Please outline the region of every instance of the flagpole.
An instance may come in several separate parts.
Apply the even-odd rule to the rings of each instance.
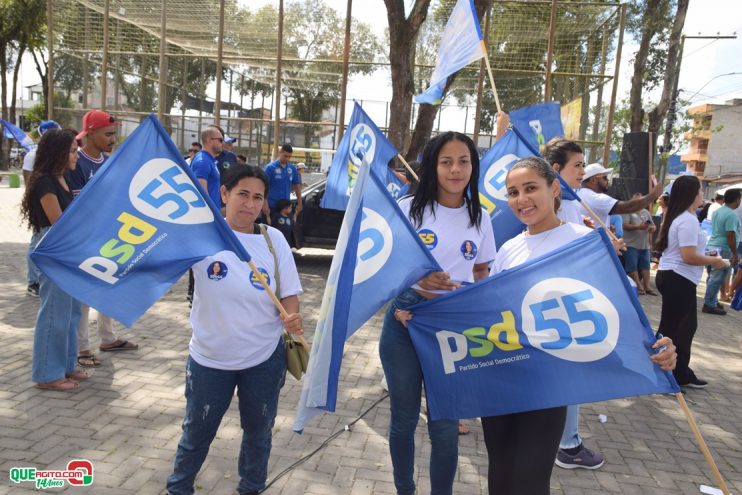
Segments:
[[[419,182],[419,179],[417,175],[414,170],[413,170],[409,164],[400,153],[399,154],[398,152],[397,157],[403,164],[417,182]]]
[[[580,200],[580,203],[588,212],[598,223],[602,227],[603,227],[606,232],[611,238],[612,240],[617,242],[619,240],[616,236],[604,222],[603,222],[589,205],[586,201]]]
[[[247,263],[256,279],[260,282],[264,289],[271,299],[275,306],[283,317],[287,317],[289,315],[274,292],[267,283],[252,260],[247,262]],[[309,351],[310,347],[307,341],[301,335],[295,336],[287,332],[289,336],[292,340],[297,340],[300,344],[304,346],[307,351]]]
[[[725,482],[703,438],[699,428],[681,392],[675,393],[675,395],[688,422],[695,437],[701,451],[704,456],[706,461],[711,469],[713,476],[721,489],[724,495],[730,495],[730,491]]]
[[[484,54],[484,58],[493,92],[498,113],[502,111],[493,75],[489,59],[486,45],[483,39],[481,42]]]

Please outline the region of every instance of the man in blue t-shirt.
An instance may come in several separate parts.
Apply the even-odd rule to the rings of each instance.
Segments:
[[[283,199],[290,200],[290,196],[292,189],[297,197],[297,204],[295,214],[295,219],[302,210],[301,185],[301,178],[295,166],[289,161],[294,150],[290,144],[284,144],[279,151],[278,158],[264,167],[264,170],[268,178],[269,184],[267,200],[263,207],[263,211],[270,224],[279,213],[278,206],[278,202]]]
[[[78,141],[85,139],[85,145],[78,150],[78,158],[75,170],[67,173],[66,177],[71,190],[75,196],[79,194],[107,160],[116,142],[117,126],[121,124],[112,116],[100,110],[92,110],[84,115],[82,130],[76,137]],[[99,349],[104,352],[117,351],[129,351],[138,349],[138,345],[130,341],[118,338],[113,329],[113,320],[108,316],[98,312],[97,325],[100,340]],[[89,334],[89,306],[83,305],[77,334],[78,342],[78,364],[85,367],[99,366],[101,363],[92,351]]]
[[[736,266],[739,261],[739,254],[737,250],[740,240],[740,221],[734,210],[739,207],[742,200],[742,189],[729,189],[724,194],[724,205],[714,212],[712,218],[712,234],[707,245],[707,249],[716,249],[722,258],[730,260],[730,266]],[[727,277],[731,274],[732,268],[728,267],[719,269],[708,266],[707,285],[702,312],[708,314],[723,315],[727,313],[718,302],[718,294]]]
[[[217,208],[221,207],[220,182],[220,174],[216,164],[216,157],[222,152],[223,146],[223,135],[219,128],[215,126],[208,126],[201,133],[202,150],[197,153],[191,162],[191,168],[194,174],[203,188],[214,203]]]
[[[228,170],[230,166],[237,163],[237,157],[233,150],[233,145],[236,140],[236,138],[225,135],[222,152],[215,157],[220,177],[223,177],[224,173]]]

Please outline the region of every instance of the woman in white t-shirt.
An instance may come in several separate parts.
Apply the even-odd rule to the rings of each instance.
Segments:
[[[390,304],[385,317],[379,347],[380,356],[389,389],[391,414],[389,440],[395,486],[399,494],[415,494],[414,470],[415,452],[415,432],[420,413],[423,377],[420,362],[404,323],[408,312],[401,310],[419,302],[448,292],[462,285],[471,283],[488,275],[488,264],[494,259],[496,252],[490,217],[480,205],[477,183],[479,175],[479,160],[476,147],[470,138],[460,133],[448,132],[431,139],[425,147],[420,166],[420,181],[414,195],[401,199],[399,203],[402,210],[408,217],[423,242],[444,271],[431,273],[401,294]],[[431,494],[452,494],[458,458],[458,420],[429,420],[428,428],[431,441],[430,470]]]
[[[280,231],[270,227],[263,233],[255,221],[261,211],[268,189],[268,178],[260,168],[247,165],[233,165],[225,175],[221,188],[221,197],[226,206],[226,221],[252,258],[268,285],[276,292],[289,316],[282,318],[258,279],[233,251],[221,251],[198,262],[192,267],[196,283],[191,315],[192,335],[186,367],[186,408],[182,435],[178,445],[173,473],[167,479],[168,494],[193,494],[195,479],[236,389],[243,435],[238,464],[240,479],[237,487],[238,493],[257,493],[265,487],[272,434],[280,389],[285,381],[286,357],[282,336],[283,329],[300,336],[303,332],[298,295],[302,290],[291,250]]]
[[[583,149],[575,142],[559,137],[555,137],[545,144],[543,157],[574,191],[579,189],[585,174],[585,161]],[[560,204],[557,213],[558,218],[566,222],[570,222],[581,225],[585,223],[579,201],[566,198],[562,195]]]
[[[718,256],[705,256],[704,251],[707,241],[707,236],[700,227],[695,211],[703,202],[703,193],[698,179],[693,176],[681,176],[673,183],[656,244],[657,250],[661,255],[656,276],[656,285],[662,296],[662,304],[661,317],[658,332],[673,339],[677,347],[678,363],[673,373],[680,387],[702,388],[706,386],[707,382],[698,378],[689,366],[693,338],[697,327],[697,307],[696,288],[702,277],[704,266],[710,265],[716,268],[723,268],[727,262]]]
[[[566,406],[554,408],[482,418],[485,442],[489,457],[489,493],[500,495],[518,494],[549,495],[549,481],[565,423]],[[527,230],[505,243],[498,252],[492,271],[493,275],[503,270],[510,269],[556,249],[590,232],[589,228],[575,223],[562,221],[557,217],[555,205],[561,193],[558,179],[550,164],[540,158],[530,157],[519,161],[509,170],[506,179],[509,206],[522,223],[527,226]],[[654,344],[655,349],[665,345],[667,349],[649,358],[668,371],[674,367],[675,357],[674,347],[670,338],[662,338]]]

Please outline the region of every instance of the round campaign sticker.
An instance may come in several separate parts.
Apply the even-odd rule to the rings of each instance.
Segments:
[[[423,229],[418,231],[418,235],[421,240],[426,247],[430,250],[434,249],[436,247],[438,239],[436,233],[429,229]]]
[[[256,276],[254,272],[250,271],[250,282],[252,286],[259,290],[263,291],[264,290],[263,286],[260,281]],[[259,267],[258,270],[267,284],[270,285],[270,277],[265,269]]]
[[[219,261],[215,261],[208,266],[207,271],[207,275],[210,280],[219,281],[225,278],[228,273],[228,269],[227,265],[223,262]]]
[[[460,249],[463,256],[466,260],[471,260],[475,258],[477,254],[478,250],[477,246],[474,242],[470,240],[465,240],[462,244]]]

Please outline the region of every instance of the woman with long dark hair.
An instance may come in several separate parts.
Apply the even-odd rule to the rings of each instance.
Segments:
[[[704,266],[710,265],[716,268],[727,266],[727,262],[719,256],[706,256],[704,252],[708,237],[701,229],[695,213],[696,209],[703,204],[703,193],[698,178],[691,176],[681,176],[673,182],[667,208],[664,214],[655,248],[661,255],[656,276],[656,285],[662,296],[661,318],[658,333],[671,337],[677,347],[678,363],[673,373],[680,387],[701,388],[706,386],[707,382],[698,378],[689,366],[692,343],[697,326],[697,307],[696,288],[702,277]]]
[[[489,217],[480,205],[477,185],[479,174],[479,158],[473,141],[465,135],[455,132],[447,132],[430,140],[424,149],[420,167],[420,182],[413,196],[403,198],[399,203],[420,237],[444,271],[432,273],[402,293],[390,304],[385,317],[379,347],[380,357],[389,388],[391,412],[389,442],[395,486],[399,494],[415,494],[414,471],[415,443],[414,437],[420,411],[423,378],[420,363],[404,322],[409,313],[403,310],[425,299],[436,297],[488,275],[488,264],[496,255],[493,231]],[[451,494],[457,466],[458,452],[458,420],[430,420],[427,425],[431,442],[430,467],[431,494]]]
[[[86,371],[76,369],[77,341],[77,330],[81,309],[80,303],[61,289],[42,272],[40,278],[40,306],[35,327],[32,370],[32,378],[38,388],[61,391],[73,390],[79,388],[79,382],[88,378]],[[37,243],[59,218],[72,201],[73,197],[64,172],[75,169],[77,161],[76,131],[66,129],[45,131],[38,145],[35,163],[21,203],[22,217],[34,231],[34,237]]]

